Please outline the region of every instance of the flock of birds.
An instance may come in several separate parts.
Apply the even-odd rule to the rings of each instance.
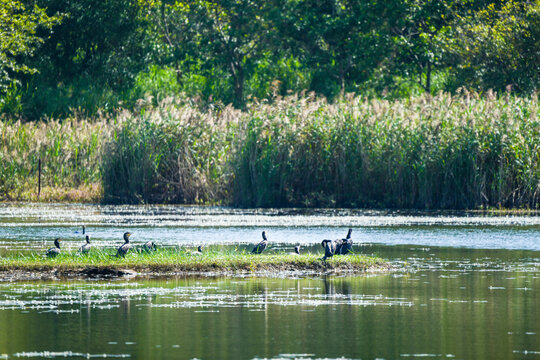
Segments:
[[[336,255],[345,255],[353,252],[353,242],[351,238],[352,229],[349,229],[346,237],[341,239],[332,240],[324,239],[321,243],[325,253],[321,260],[326,261],[326,259]],[[123,235],[124,242],[117,250],[114,256],[124,258],[131,249],[130,236],[133,235],[129,232],[125,232]],[[90,237],[87,233],[84,224],[82,227],[82,233],[85,237],[86,242],[79,248],[78,253],[83,254],[88,254],[92,248],[92,244],[90,242]],[[262,231],[262,241],[253,247],[251,254],[262,254],[267,247],[268,241],[265,231]],[[61,249],[60,244],[62,240],[57,237],[54,241],[55,246],[47,250],[45,254],[48,257],[55,257],[61,253]],[[142,251],[151,251],[157,249],[156,244],[152,241],[148,241],[142,245]],[[189,253],[193,255],[202,255],[202,245],[199,245],[197,250]],[[293,255],[300,255],[300,247],[298,244],[294,249]]]

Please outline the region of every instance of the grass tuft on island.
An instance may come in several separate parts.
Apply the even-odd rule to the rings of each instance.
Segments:
[[[262,272],[270,273],[289,272],[320,273],[344,273],[387,270],[391,267],[381,258],[354,254],[333,257],[325,262],[321,261],[321,254],[314,254],[308,253],[300,255],[282,254],[271,254],[253,255],[247,252],[227,251],[209,251],[202,254],[195,254],[184,250],[168,249],[161,249],[147,253],[143,252],[131,252],[124,258],[112,256],[112,251],[93,249],[90,254],[83,255],[75,253],[63,253],[54,258],[48,258],[40,254],[16,255],[0,258],[0,279],[23,278],[84,277],[115,276],[142,274],[158,275],[181,274],[205,274],[255,273]]]

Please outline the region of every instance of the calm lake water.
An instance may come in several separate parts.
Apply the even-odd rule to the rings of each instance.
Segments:
[[[203,243],[218,247],[245,246],[259,241],[261,231],[266,230],[274,252],[287,251],[299,243],[306,251],[319,252],[321,239],[343,237],[352,226],[356,250],[390,259],[400,270],[390,274],[369,274],[358,276],[286,276],[270,278],[246,277],[185,277],[74,281],[0,283],[0,358],[69,358],[208,359],[540,359],[540,216],[486,216],[460,213],[422,214],[350,211],[242,210],[222,208],[175,207],[116,207],[65,205],[2,205],[0,209],[0,255],[15,252],[42,252],[57,235],[64,238],[68,248],[74,249],[81,245],[80,225],[85,224],[96,246],[117,246],[124,231],[131,230],[136,243],[152,239],[164,246],[191,246]]]

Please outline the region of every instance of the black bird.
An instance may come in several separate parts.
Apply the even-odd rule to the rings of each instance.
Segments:
[[[328,258],[332,257],[334,255],[335,251],[335,243],[331,240],[323,240],[321,244],[322,246],[325,250],[325,254],[322,259],[324,261]]]
[[[352,229],[349,229],[348,233],[346,237],[346,238],[334,240],[335,251],[335,255],[343,255],[347,254],[352,251],[352,241],[351,237]]]
[[[152,241],[148,241],[143,245],[142,249],[147,252],[152,251],[156,251],[157,249],[157,248],[156,244]]]
[[[86,232],[85,231],[85,225],[82,225],[82,233],[84,236]],[[79,234],[79,231],[75,231],[76,234]]]
[[[264,232],[263,230],[262,235],[263,240],[255,246],[251,252],[253,254],[260,254],[266,249],[267,245],[267,241],[268,241],[266,237],[265,230]]]
[[[117,256],[125,257],[125,256],[131,248],[131,246],[129,238],[132,234],[130,232],[126,232],[123,236],[124,240],[125,241],[123,245],[118,248],[116,256],[119,257]]]
[[[204,246],[200,245],[199,245],[197,249],[198,250],[191,253],[193,255],[201,255],[203,254],[202,247]]]
[[[294,252],[290,252],[289,255],[300,255],[300,245],[297,245],[296,247],[295,245]]]
[[[87,254],[91,250],[92,246],[90,243],[90,236],[88,235],[86,235],[86,243],[82,245],[79,249],[79,252],[83,254]]]
[[[352,229],[349,229],[346,238],[342,239],[342,246],[341,244],[340,254],[345,255],[353,252],[352,245],[353,247],[353,240],[351,239]]]
[[[333,240],[334,254],[337,255],[341,255],[341,253],[343,245],[343,239],[335,239],[337,240]]]
[[[54,245],[56,246],[47,250],[45,255],[50,258],[55,257],[61,253],[60,244],[61,241],[63,241],[59,238],[56,238],[54,241]]]

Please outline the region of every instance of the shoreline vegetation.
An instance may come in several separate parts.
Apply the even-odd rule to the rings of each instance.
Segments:
[[[330,274],[359,273],[391,270],[390,265],[381,258],[354,254],[333,257],[325,262],[321,261],[321,254],[303,254],[299,255],[279,254],[254,255],[244,252],[226,252],[212,251],[196,256],[187,251],[162,250],[146,253],[130,253],[124,258],[117,258],[103,250],[93,249],[90,254],[80,255],[76,253],[63,253],[53,258],[48,258],[42,255],[13,255],[0,258],[0,281],[67,278],[77,277],[81,278],[131,276],[169,276],[180,275],[215,276],[237,274],[247,274],[275,276],[281,273],[310,274]]]
[[[135,110],[103,115],[92,119],[76,116],[67,119],[28,123],[4,120],[0,122],[0,201],[92,202],[139,204],[207,204],[243,207],[328,207],[433,209],[513,209],[538,210],[540,206],[540,126],[537,95],[525,97],[489,92],[482,95],[464,90],[458,94],[421,95],[392,101],[345,95],[331,103],[314,95],[278,97],[268,102],[253,102],[241,111],[231,107],[202,109],[188,99],[167,99],[156,105],[142,101]],[[38,199],[38,185],[41,179],[41,189]]]

